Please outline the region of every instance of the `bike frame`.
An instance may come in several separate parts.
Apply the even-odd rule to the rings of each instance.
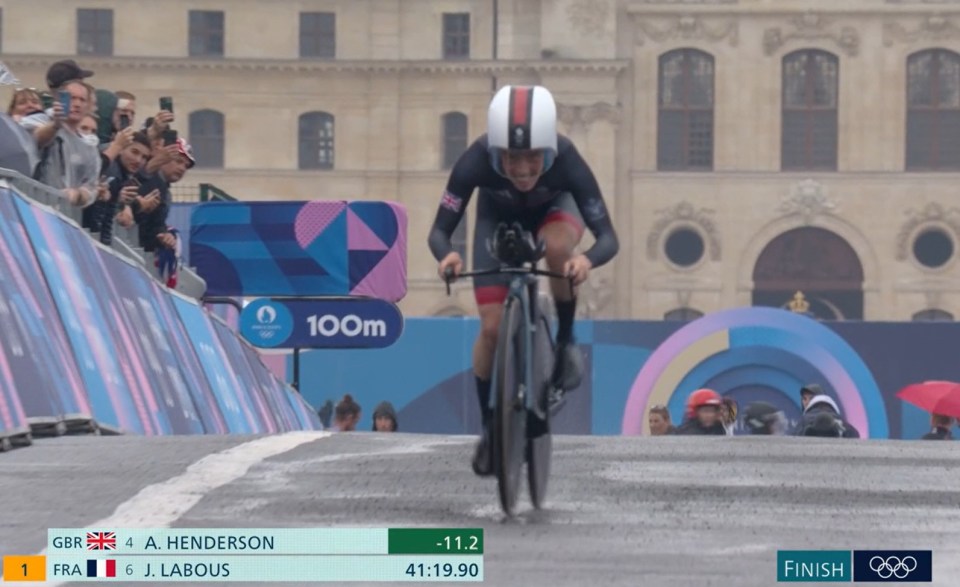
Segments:
[[[531,267],[524,266],[506,265],[496,269],[460,273],[456,278],[504,274],[514,275],[509,284],[507,297],[504,302],[503,308],[511,298],[517,299],[525,320],[523,331],[522,357],[518,357],[521,362],[523,370],[523,386],[520,393],[525,409],[534,412],[540,419],[547,419],[546,406],[542,410],[535,400],[537,394],[527,393],[528,390],[534,389],[533,340],[541,313],[538,300],[539,284],[537,277],[542,276],[569,280],[570,288],[573,293],[573,279],[560,273],[538,269],[533,262]],[[500,390],[491,388],[489,408],[496,409]],[[495,352],[492,372],[496,374],[498,366]],[[446,280],[447,291],[450,295],[450,281]],[[550,341],[554,340],[553,333],[548,331]]]

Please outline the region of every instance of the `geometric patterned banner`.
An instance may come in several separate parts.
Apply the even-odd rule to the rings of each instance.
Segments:
[[[368,296],[396,302],[406,295],[406,256],[407,218],[405,208],[398,203],[369,201],[311,201],[307,202],[215,202],[200,204],[194,208],[191,218],[189,253],[191,263],[207,282],[207,296]]]

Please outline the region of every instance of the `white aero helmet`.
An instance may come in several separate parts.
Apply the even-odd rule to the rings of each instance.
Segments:
[[[489,151],[492,165],[499,174],[504,175],[501,163],[502,151],[523,150],[540,150],[544,152],[543,174],[551,167],[557,155],[557,111],[555,101],[549,90],[541,86],[508,86],[499,89],[489,105],[487,134]]]

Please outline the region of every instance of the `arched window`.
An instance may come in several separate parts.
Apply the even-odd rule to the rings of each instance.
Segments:
[[[442,118],[443,137],[442,144],[442,155],[443,169],[450,169],[467,147],[468,137],[468,120],[466,115],[459,112],[447,112]]]
[[[782,80],[782,125],[781,148],[782,170],[792,170],[836,171],[837,167],[838,121],[838,88],[839,60],[835,55],[821,50],[806,49],[793,52],[783,57]]]
[[[300,116],[299,121],[298,141],[299,169],[315,169],[328,170],[334,168],[335,143],[335,118],[332,114],[325,112],[309,112]]]
[[[938,309],[927,309],[918,312],[913,315],[912,320],[917,321],[938,322],[945,321],[947,322],[955,320],[952,314],[946,311]]]
[[[189,116],[188,129],[189,138],[195,159],[197,168],[224,168],[224,155],[225,133],[224,115],[218,111],[206,109],[192,112]]]
[[[661,55],[659,59],[658,170],[671,170],[708,171],[713,169],[714,101],[714,59],[710,54],[694,49],[679,49]]]
[[[667,321],[691,321],[702,317],[703,313],[695,309],[687,307],[680,307],[666,312],[663,319]]]
[[[944,49],[930,49],[910,55],[907,60],[907,115],[906,170],[960,170],[960,54]]]

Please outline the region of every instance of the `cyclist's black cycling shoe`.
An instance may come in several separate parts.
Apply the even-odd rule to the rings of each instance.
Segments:
[[[582,354],[575,343],[564,343],[556,347],[555,368],[553,380],[555,386],[566,391],[571,391],[579,387],[581,381],[584,368]]]
[[[486,432],[483,432],[475,448],[475,452],[472,462],[472,467],[475,474],[482,477],[493,475],[492,458],[492,451],[491,444],[488,439]]]

